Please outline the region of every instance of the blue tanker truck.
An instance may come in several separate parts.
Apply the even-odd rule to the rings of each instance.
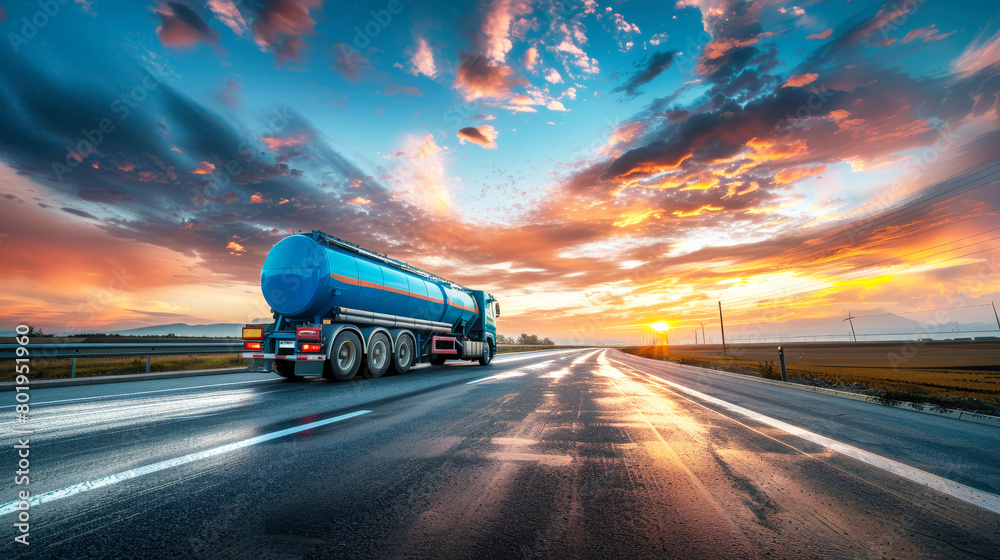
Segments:
[[[261,270],[261,289],[275,319],[271,325],[246,325],[243,329],[244,357],[257,359],[281,376],[317,375],[341,381],[353,379],[359,372],[370,379],[390,372],[405,374],[413,364],[426,361],[439,366],[449,359],[477,361],[481,366],[489,365],[496,352],[496,319],[500,313],[499,303],[490,293],[467,288],[407,264],[327,234],[315,231],[292,235],[278,242],[269,252]]]

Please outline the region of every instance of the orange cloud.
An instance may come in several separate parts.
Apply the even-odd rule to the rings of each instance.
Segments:
[[[810,39],[817,39],[821,40],[826,39],[833,33],[833,29],[828,29],[820,33],[810,35],[805,38]]]
[[[528,85],[528,80],[514,76],[513,70],[507,66],[491,62],[487,57],[474,55],[465,58],[460,65],[455,79],[454,86],[461,91],[467,101],[485,98],[493,98],[508,99],[513,96],[510,89],[516,85]]]
[[[801,75],[793,76],[788,79],[782,87],[801,87],[809,84],[813,82],[818,78],[818,74],[814,73],[809,73]]]
[[[427,41],[423,37],[419,37],[415,48],[411,55],[408,72],[414,75],[424,75],[431,78],[435,78],[438,73],[435,63],[433,53],[430,48]]]
[[[203,162],[192,172],[193,174],[204,175],[210,174],[215,170],[215,165],[209,162]]]
[[[372,200],[358,196],[347,201],[348,204],[357,205],[366,205],[371,204]]]
[[[277,151],[283,147],[289,147],[303,145],[308,139],[305,134],[299,134],[282,138],[272,137],[262,137],[261,140],[272,150]]]
[[[803,178],[819,174],[826,170],[825,164],[813,167],[786,169],[779,171],[774,177],[774,182],[778,184],[786,184],[791,183]]]
[[[490,125],[482,125],[478,127],[467,127],[459,130],[457,134],[462,144],[467,140],[488,149],[496,149],[497,145],[495,141],[499,133]]]

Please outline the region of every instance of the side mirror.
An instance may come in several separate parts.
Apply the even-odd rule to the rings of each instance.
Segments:
[[[495,316],[498,317],[500,316],[500,306],[498,302],[496,302],[494,303],[495,309]]]

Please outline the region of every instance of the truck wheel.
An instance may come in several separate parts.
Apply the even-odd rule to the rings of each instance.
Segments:
[[[396,374],[401,375],[407,373],[413,364],[415,355],[414,352],[414,344],[412,339],[409,335],[403,334],[398,338],[395,352],[392,361],[392,367]]]
[[[484,366],[488,366],[491,362],[493,357],[493,353],[491,345],[487,342],[483,342],[483,353],[481,358],[479,358],[479,365]]]
[[[294,374],[294,362],[276,359],[272,363],[272,371],[287,379],[299,379],[299,377]]]
[[[364,373],[364,377],[369,378],[379,378],[387,372],[390,366],[391,356],[390,342],[388,336],[382,332],[377,332],[370,338],[366,358],[366,367]]]
[[[324,377],[341,381],[346,381],[355,377],[361,365],[362,359],[361,340],[355,333],[343,329],[335,338],[327,364],[324,368]]]
[[[442,357],[434,357],[429,360],[432,365],[439,366],[444,364],[446,360],[446,358]]]

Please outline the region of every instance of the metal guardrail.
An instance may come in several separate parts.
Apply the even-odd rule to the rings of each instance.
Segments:
[[[29,354],[20,357],[29,359],[62,358],[72,358],[71,378],[75,378],[76,358],[86,357],[146,356],[146,373],[150,372],[150,359],[152,355],[177,355],[207,353],[238,353],[243,351],[243,340],[229,342],[175,342],[153,343],[60,343],[47,338],[44,342],[30,342],[26,347]],[[16,351],[22,345],[14,344],[0,344],[0,359],[13,359],[18,358]]]
[[[173,355],[203,353],[235,353],[243,351],[243,340],[229,342],[176,342],[154,343],[48,343],[32,342],[27,345],[29,358],[58,358],[145,355]],[[0,359],[16,359],[16,349],[21,345],[13,344],[0,344]]]

